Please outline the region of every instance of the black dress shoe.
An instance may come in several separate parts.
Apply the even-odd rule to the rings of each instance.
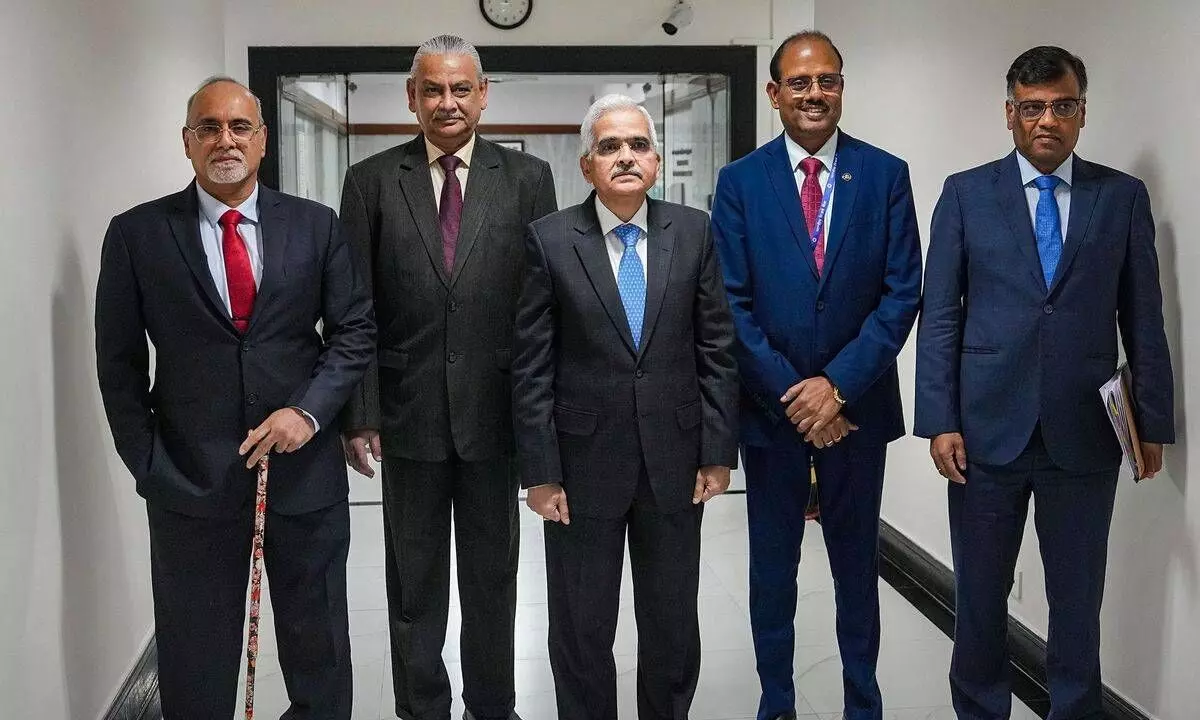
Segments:
[[[790,712],[784,713],[773,716],[772,720],[797,720],[797,714],[794,710]]]
[[[522,720],[518,714],[515,711],[506,718],[498,718],[494,719],[488,718],[476,718],[469,710],[465,710],[461,720]],[[794,720],[794,713],[793,718]]]

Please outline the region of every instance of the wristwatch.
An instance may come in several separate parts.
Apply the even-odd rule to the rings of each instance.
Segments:
[[[844,406],[846,402],[842,395],[838,386],[830,381],[833,391],[833,395],[835,400],[840,406]]]

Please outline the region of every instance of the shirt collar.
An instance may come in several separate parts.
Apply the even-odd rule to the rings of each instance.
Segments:
[[[476,134],[472,133],[471,137],[464,146],[460,148],[453,154],[461,160],[463,166],[470,168],[476,139]],[[446,154],[429,140],[427,135],[424,140],[426,145],[428,162],[431,165],[436,162],[439,158]]]
[[[258,204],[259,186],[256,182],[253,190],[249,197],[236,208],[231,208],[208,193],[196,182],[196,188],[201,211],[204,217],[214,226],[218,226],[220,217],[230,209],[236,209],[242,214],[243,218],[253,223],[258,224]]]
[[[617,227],[625,223],[603,204],[598,194],[595,199],[595,205],[603,236],[607,236]],[[648,202],[644,199],[642,204],[628,223],[638,227],[644,234],[648,235]]]
[[[1016,154],[1023,186],[1030,186],[1036,178],[1042,175],[1023,154],[1018,151]],[[1072,185],[1073,173],[1073,164],[1074,154],[1071,154],[1051,175],[1058,176],[1069,189]]]
[[[840,132],[837,128],[824,145],[815,153],[809,153],[797,143],[785,132],[784,137],[785,144],[793,172],[798,171],[801,161],[809,157],[815,157],[821,161],[825,170],[830,171],[836,154]]]

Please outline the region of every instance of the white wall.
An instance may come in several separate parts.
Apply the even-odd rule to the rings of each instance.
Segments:
[[[152,629],[145,514],[132,481],[114,453],[95,381],[92,316],[100,243],[111,214],[182,187],[191,176],[179,140],[186,97],[204,76],[223,70],[222,7],[217,1],[162,3],[154,0],[41,2],[30,0],[0,4],[0,65],[11,88],[0,110],[0,211],[5,260],[0,266],[0,332],[6,340],[0,363],[0,610],[0,692],[6,717],[63,719],[100,718],[139,654]]]
[[[1195,210],[1200,146],[1195,123],[1200,114],[1200,88],[1195,79],[1194,46],[1200,35],[1200,4],[1187,0],[1129,4],[1118,0],[1062,0],[1053,4],[1026,0],[927,0],[917,3],[819,1],[816,8],[816,25],[834,36],[847,60],[844,128],[909,160],[926,243],[929,218],[945,175],[1006,154],[1013,146],[1003,118],[1004,76],[1011,61],[1023,50],[1038,44],[1060,44],[1085,58],[1090,78],[1088,115],[1078,152],[1084,157],[1131,172],[1147,181],[1156,217],[1167,327],[1174,362],[1179,443],[1166,451],[1166,473],[1137,487],[1123,475],[1113,523],[1105,610],[1103,658],[1106,682],[1158,718],[1194,718],[1200,697],[1194,669],[1200,664],[1200,491],[1200,460],[1188,442],[1200,433],[1200,393],[1186,386],[1200,384],[1200,324],[1182,322],[1183,312],[1200,312],[1200,287],[1185,280],[1200,274],[1199,221]],[[892,446],[884,505],[885,518],[949,565],[945,482],[932,470],[925,441],[909,438]],[[1018,568],[1023,574],[1022,598],[1010,604],[1012,612],[1045,636],[1047,608],[1036,539],[1030,525]],[[913,360],[911,341],[900,363],[911,423]]]

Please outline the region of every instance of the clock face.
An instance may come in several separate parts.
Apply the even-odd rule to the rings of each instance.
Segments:
[[[531,15],[533,0],[479,0],[480,9],[486,20],[495,27],[502,29],[513,29],[524,23]]]

